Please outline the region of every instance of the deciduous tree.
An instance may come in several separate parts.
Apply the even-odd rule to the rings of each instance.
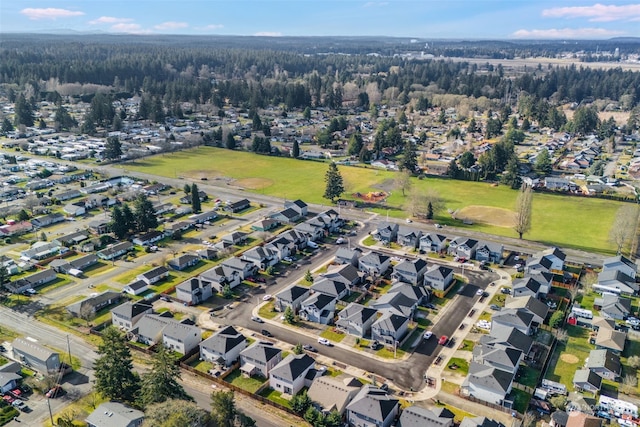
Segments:
[[[211,409],[212,407],[211,417],[217,427],[233,427],[237,412],[235,404],[233,391],[218,391],[211,394]]]
[[[199,407],[193,402],[176,399],[170,399],[163,402],[149,405],[145,409],[145,417],[143,427],[182,427],[186,426],[193,427],[208,427],[211,418],[209,413]]]
[[[523,185],[516,201],[516,209],[515,213],[514,230],[518,233],[520,240],[525,233],[529,232],[531,228],[532,210],[532,190],[530,186]]]
[[[633,239],[637,238],[638,209],[637,205],[626,204],[618,209],[614,222],[610,231],[610,241],[615,244],[617,250],[617,254],[621,255],[626,245]]]

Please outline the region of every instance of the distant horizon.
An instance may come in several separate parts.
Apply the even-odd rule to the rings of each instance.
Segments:
[[[640,37],[640,3],[636,0],[614,0],[605,4],[592,0],[454,0],[444,2],[435,0],[388,0],[378,1],[356,0],[193,0],[174,1],[168,0],[117,0],[88,2],[81,0],[27,0],[18,2],[1,2],[0,7],[0,26],[2,34],[75,32],[126,35],[197,35],[285,37],[380,37],[459,40],[605,40],[615,37]]]

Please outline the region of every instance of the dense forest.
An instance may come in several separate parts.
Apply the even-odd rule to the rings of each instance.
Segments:
[[[401,103],[425,87],[435,94],[446,94],[515,102],[515,96],[523,92],[556,105],[569,102],[582,103],[596,99],[623,100],[625,109],[631,109],[639,103],[640,73],[618,69],[602,70],[578,66],[564,67],[541,67],[516,74],[505,73],[503,68],[437,59],[423,60],[407,59],[399,54],[418,47],[406,40],[357,38],[342,39],[328,38],[182,37],[87,36],[83,37],[10,35],[0,41],[0,84],[12,90],[8,94],[13,97],[29,83],[43,98],[63,85],[86,85],[71,94],[92,96],[101,86],[120,98],[141,94],[161,100],[167,109],[179,102],[221,105],[226,102],[248,108],[260,108],[267,105],[284,104],[291,109],[312,106],[339,107],[349,103],[367,108],[369,103],[380,102],[366,92],[373,84],[381,95],[392,88],[391,96]],[[439,42],[431,45],[442,56],[508,57],[559,52],[563,45],[554,43],[472,42]],[[630,41],[610,42],[610,46],[628,46],[637,50],[640,44]],[[576,44],[572,49],[594,45],[584,42],[584,46]],[[602,49],[608,42],[599,42]]]

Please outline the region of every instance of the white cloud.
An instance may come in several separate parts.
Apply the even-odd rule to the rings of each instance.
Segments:
[[[281,37],[283,34],[280,32],[272,32],[266,31],[264,32],[258,32],[254,34],[254,36],[265,37]]]
[[[116,32],[135,33],[139,33],[142,31],[142,27],[138,24],[132,23],[118,23],[116,24],[111,26],[111,30]]]
[[[92,25],[103,24],[115,24],[128,23],[133,21],[133,19],[129,18],[120,18],[107,16],[103,16],[99,18],[88,22]]]
[[[389,3],[387,2],[377,2],[371,1],[366,3],[362,6],[365,8],[376,7],[383,7],[389,5]]]
[[[204,29],[211,30],[215,30],[224,28],[224,25],[220,24],[212,24],[205,26]]]
[[[622,20],[628,20],[635,21],[640,19],[640,4],[633,4],[617,6],[618,5],[604,5],[600,3],[590,6],[557,7],[543,10],[542,16],[554,18],[586,18],[590,21],[595,22],[606,22]]]
[[[538,29],[528,30],[522,29],[517,31],[512,34],[512,37],[527,39],[581,39],[600,38],[616,36],[625,34],[625,31],[610,30],[602,28],[563,28],[561,29],[548,29],[542,30]]]
[[[189,26],[187,22],[181,22],[169,21],[154,26],[154,29],[159,30],[173,30],[178,29],[185,28]]]
[[[84,12],[65,9],[55,8],[24,8],[20,13],[26,16],[32,20],[55,20],[59,18],[67,18],[81,16],[85,14]]]

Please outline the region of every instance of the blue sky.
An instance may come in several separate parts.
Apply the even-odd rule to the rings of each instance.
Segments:
[[[640,36],[640,2],[618,0],[612,3],[571,0],[410,0],[363,1],[359,0],[71,0],[3,0],[0,4],[0,32],[37,32],[66,30],[113,33],[296,36],[391,36],[424,38],[513,39],[600,39],[621,36]]]

